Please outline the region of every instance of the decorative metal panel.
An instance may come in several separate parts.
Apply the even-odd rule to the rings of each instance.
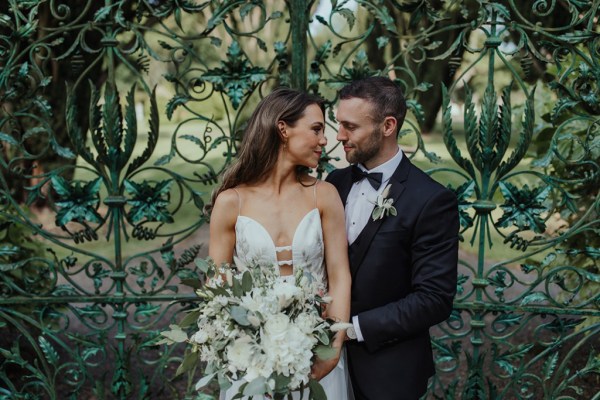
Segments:
[[[6,0],[0,7],[0,260],[0,399],[206,398],[193,392],[199,370],[176,375],[184,349],[157,344],[159,333],[197,302],[192,289],[201,279],[193,260],[207,253],[201,243],[206,221],[203,208],[219,174],[234,156],[248,116],[261,97],[280,84],[320,94],[329,102],[329,133],[336,129],[333,113],[337,90],[350,80],[371,75],[390,75],[404,88],[410,112],[399,139],[407,154],[437,180],[451,187],[459,197],[462,241],[458,293],[450,320],[432,329],[437,371],[427,397],[433,399],[599,399],[600,346],[599,200],[600,36],[598,0],[538,0],[531,2],[471,0],[352,1],[168,0]],[[333,134],[316,174],[328,172],[337,161]],[[432,147],[433,127],[442,132],[444,146]]]

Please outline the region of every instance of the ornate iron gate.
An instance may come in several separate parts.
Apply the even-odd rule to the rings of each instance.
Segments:
[[[404,86],[411,113],[400,140],[412,158],[457,192],[460,202],[463,243],[458,294],[451,319],[436,328],[433,342],[438,372],[431,385],[429,398],[499,399],[518,398],[546,399],[599,398],[600,331],[599,210],[600,42],[598,0],[537,0],[532,2],[472,0],[357,0],[353,1],[169,0],[6,0],[0,7],[0,136],[2,178],[0,192],[0,399],[60,398],[195,398],[193,371],[174,378],[182,350],[156,345],[159,333],[195,300],[189,285],[200,279],[193,261],[201,252],[202,203],[223,167],[233,156],[246,119],[257,99],[279,84],[317,92],[334,105],[336,89],[349,80],[378,73],[394,77]],[[427,145],[431,136],[421,134],[421,127],[432,127],[439,105],[445,146],[435,154]],[[318,173],[331,169],[336,147],[331,139],[332,150],[323,159]],[[331,133],[336,125],[330,113]]]

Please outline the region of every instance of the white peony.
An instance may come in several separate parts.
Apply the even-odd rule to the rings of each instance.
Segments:
[[[248,368],[253,354],[253,348],[254,346],[250,337],[248,336],[242,336],[234,341],[232,345],[227,348],[227,358],[230,363],[230,367],[232,367],[236,370],[244,370]]]
[[[289,390],[295,390],[308,383],[314,346],[318,343],[317,336],[328,330],[328,325],[321,317],[315,307],[320,299],[315,296],[326,294],[322,281],[298,268],[292,279],[282,280],[277,270],[257,265],[252,276],[252,289],[242,295],[231,288],[232,280],[241,280],[242,274],[220,272],[207,286],[220,286],[226,291],[198,290],[205,302],[199,309],[198,330],[189,338],[201,361],[206,362],[209,371],[219,371],[230,382],[241,379],[250,382],[260,377],[266,380],[269,392],[274,389],[273,373],[290,377]],[[235,320],[229,307],[235,305],[245,309],[247,313],[238,313]],[[245,316],[249,324],[242,324],[238,316]]]

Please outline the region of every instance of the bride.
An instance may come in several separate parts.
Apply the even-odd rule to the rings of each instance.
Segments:
[[[323,147],[327,142],[324,133],[324,106],[321,98],[286,88],[279,88],[264,98],[259,104],[249,120],[236,162],[225,172],[222,184],[213,194],[210,224],[209,256],[218,264],[233,262],[237,268],[242,270],[252,265],[277,265],[282,279],[292,274],[296,265],[327,281],[331,301],[326,311],[327,317],[339,321],[348,322],[349,317],[351,280],[348,259],[343,206],[336,190],[332,185],[309,176],[305,169],[317,167]],[[347,369],[342,350],[345,332],[337,332],[334,342],[337,354],[333,359],[315,361],[311,370],[312,377],[320,381],[329,399],[349,399]],[[231,399],[236,393],[241,381],[221,395],[220,399]]]

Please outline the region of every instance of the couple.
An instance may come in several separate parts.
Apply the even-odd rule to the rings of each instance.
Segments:
[[[292,274],[294,266],[302,266],[318,276],[325,276],[332,301],[327,310],[327,317],[352,324],[346,332],[337,332],[334,345],[338,350],[336,358],[315,361],[311,374],[321,382],[329,399],[385,400],[418,399],[426,392],[428,378],[435,373],[428,329],[449,317],[455,292],[459,226],[456,196],[412,164],[399,148],[396,138],[406,115],[406,104],[400,88],[386,77],[371,77],[349,84],[340,91],[336,119],[340,125],[337,140],[341,141],[350,167],[332,172],[324,183],[306,174],[306,168],[316,168],[326,142],[323,101],[317,97],[289,89],[278,89],[263,99],[251,117],[242,142],[237,161],[225,172],[222,185],[214,192],[210,229],[209,255],[216,263],[231,262],[241,269],[256,263],[278,265],[281,276]],[[380,218],[372,218],[377,196],[390,200]],[[229,400],[235,393],[230,391],[220,396]]]

